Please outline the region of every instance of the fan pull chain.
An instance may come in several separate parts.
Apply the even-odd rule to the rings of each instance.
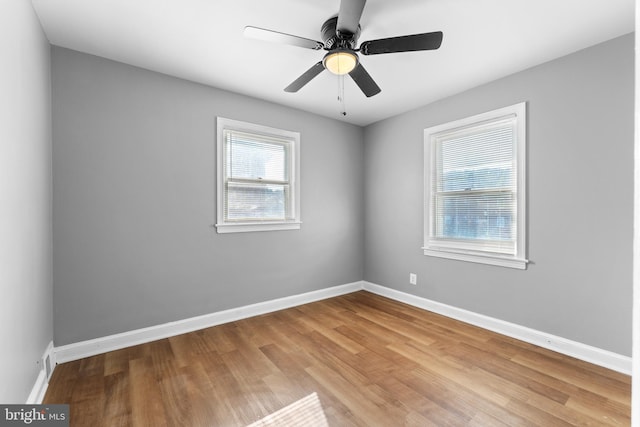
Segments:
[[[341,109],[340,113],[341,115],[346,116],[347,115],[345,103],[344,86],[344,75],[340,75],[339,77],[338,75],[338,101],[339,101],[341,105]]]

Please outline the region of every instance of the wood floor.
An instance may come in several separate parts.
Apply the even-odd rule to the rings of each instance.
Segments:
[[[321,426],[566,426],[570,425],[625,426],[630,424],[630,377],[363,291],[59,365],[50,382],[44,403],[70,403],[71,426],[233,426],[262,425]]]

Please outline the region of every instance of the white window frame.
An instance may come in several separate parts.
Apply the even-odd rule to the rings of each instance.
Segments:
[[[527,211],[526,204],[526,102],[517,104],[447,123],[431,127],[424,130],[424,203],[425,207],[424,216],[424,255],[443,258],[521,269],[526,269],[528,261],[526,257],[526,215]],[[439,139],[458,131],[468,130],[515,116],[516,125],[512,165],[515,169],[516,189],[516,206],[514,214],[516,218],[516,225],[515,230],[516,236],[514,254],[502,254],[476,248],[461,241],[437,239],[435,235],[435,208],[433,204],[434,190],[432,184],[435,174],[435,150]]]
[[[290,230],[300,229],[301,225],[300,214],[300,133],[226,118],[217,117],[217,221],[215,225],[218,233],[252,232],[261,231]],[[272,220],[228,221],[225,216],[225,205],[227,182],[227,173],[225,163],[225,130],[229,130],[265,136],[281,140],[290,145],[287,168],[289,172],[289,183],[290,187],[288,203],[291,207],[291,218],[284,220]]]

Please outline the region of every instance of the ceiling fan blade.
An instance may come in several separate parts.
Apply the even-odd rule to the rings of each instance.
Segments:
[[[299,90],[324,70],[324,66],[322,60],[314,65],[288,86],[284,90],[287,92],[296,92]]]
[[[342,33],[352,35],[357,33],[361,16],[367,0],[342,0],[340,6],[336,28],[338,34]]]
[[[286,44],[316,50],[324,49],[324,44],[321,42],[297,36],[252,26],[247,26],[244,30],[245,37],[266,41]]]
[[[367,97],[371,97],[381,92],[381,90],[369,74],[362,65],[363,64],[358,64],[355,69],[350,72],[349,74],[362,91]]]
[[[363,42],[360,47],[360,52],[364,55],[369,55],[389,53],[413,51],[434,50],[439,48],[442,42],[443,36],[442,31],[425,33],[374,40]]]

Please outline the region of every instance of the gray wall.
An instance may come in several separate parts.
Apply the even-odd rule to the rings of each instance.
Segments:
[[[54,130],[54,203],[53,207],[55,343],[61,345],[364,279],[368,281],[626,355],[631,353],[633,108],[633,35],[629,35],[511,76],[362,129],[317,116],[56,47],[52,54]],[[426,257],[422,255],[423,223],[423,128],[522,101],[529,102],[529,165],[528,256],[532,262],[525,271]],[[217,115],[302,132],[302,230],[296,231],[218,235],[211,226],[215,221],[215,119]],[[418,287],[407,284],[409,272],[418,273]]]
[[[58,47],[52,47],[54,201],[53,205],[55,341],[57,346],[361,280],[363,276],[363,129],[347,124]],[[301,132],[301,203],[302,229],[297,231],[221,234],[215,232],[215,135],[217,115]]]
[[[371,282],[629,356],[631,352],[634,94],[634,38],[628,35],[474,89],[408,113],[368,126],[365,130],[365,279]],[[528,101],[528,232],[528,258],[532,261],[526,271],[427,257],[422,254],[423,234],[423,128],[513,104]],[[409,272],[418,273],[418,286],[408,285]]]
[[[25,403],[40,371],[40,359],[53,338],[52,318],[51,215],[51,115],[49,65],[49,47],[30,2],[22,0],[8,0],[0,2],[0,111],[0,345],[0,403]]]

